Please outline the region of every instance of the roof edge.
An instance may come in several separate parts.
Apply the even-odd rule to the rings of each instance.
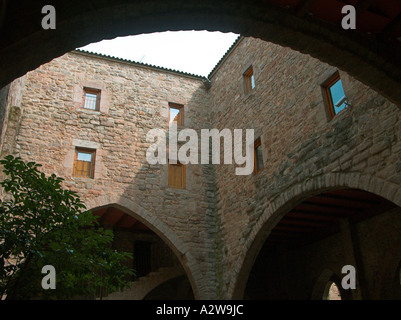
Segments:
[[[241,35],[239,35],[232,45],[230,47],[216,65],[208,75],[207,78],[210,82],[210,79],[214,76],[217,71],[221,66],[227,59],[232,53],[234,50],[245,37]]]
[[[207,81],[208,79],[207,77],[173,69],[158,66],[144,63],[131,60],[112,56],[104,54],[88,51],[80,49],[76,49],[70,52],[73,53],[82,55],[95,57],[106,60],[133,65],[154,70],[170,73],[176,74],[182,76],[193,78],[200,80]]]

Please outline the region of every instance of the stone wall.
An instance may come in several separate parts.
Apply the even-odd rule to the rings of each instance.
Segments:
[[[10,152],[28,160],[40,163],[44,172],[65,178],[65,187],[78,192],[90,209],[110,205],[114,205],[133,215],[158,235],[177,256],[191,284],[195,298],[242,298],[250,271],[268,233],[282,217],[299,202],[313,195],[330,189],[350,187],[369,191],[401,205],[401,112],[397,107],[375,92],[340,70],[344,91],[353,105],[330,120],[326,111],[321,86],[337,69],[306,55],[273,44],[250,38],[243,38],[212,74],[210,87],[205,85],[203,78],[79,52],[69,53],[27,74],[21,105],[21,115],[16,122],[18,130],[9,131]],[[236,176],[235,165],[187,165],[186,190],[168,188],[167,182],[167,165],[149,165],[144,155],[150,144],[146,139],[146,133],[153,128],[168,129],[168,102],[183,104],[185,109],[185,127],[196,129],[198,134],[201,129],[255,129],[255,138],[261,137],[264,169],[256,175]],[[72,177],[75,146],[96,148],[96,166],[94,179]],[[101,89],[100,112],[83,109],[83,87]],[[243,74],[251,64],[254,71],[256,86],[249,94],[245,93]]]
[[[0,90],[0,117],[1,127],[0,134],[1,156],[8,154],[14,148],[15,138],[18,135],[22,112],[23,112],[22,99],[25,87],[26,76],[22,76]]]
[[[184,126],[198,130],[208,123],[209,98],[203,84],[203,78],[190,76],[76,52],[67,54],[27,74],[26,86],[22,101],[24,110],[13,153],[24,159],[40,163],[44,172],[48,174],[54,173],[65,179],[65,187],[78,192],[84,202],[98,205],[97,199],[107,197],[117,202],[121,199],[129,199],[142,212],[149,214],[151,221],[140,216],[140,212],[131,212],[159,235],[163,236],[183,264],[192,264],[196,270],[191,270],[195,295],[214,296],[214,254],[215,224],[213,196],[214,180],[212,169],[207,165],[187,165],[185,190],[169,188],[167,184],[167,165],[149,165],[144,155],[151,143],[146,141],[146,133],[153,128],[168,129],[168,102],[184,104],[185,120]],[[88,147],[96,149],[95,179],[72,177],[75,147]],[[83,108],[83,87],[101,89],[100,111],[94,111]],[[201,278],[206,283],[200,293],[196,291]],[[183,245],[178,250],[171,239],[179,239]]]
[[[254,260],[269,232],[284,214],[298,203],[312,195],[335,187],[355,187],[376,193],[399,205],[401,201],[400,185],[401,181],[401,115],[399,109],[375,92],[339,70],[345,92],[353,105],[330,120],[327,114],[321,86],[337,69],[306,55],[252,38],[244,38],[212,75],[210,92],[213,102],[212,112],[213,126],[219,129],[255,129],[255,138],[261,137],[264,169],[256,175],[236,176],[232,166],[226,165],[217,166],[217,187],[219,191],[218,209],[222,220],[222,272],[219,278],[228,298],[241,292]],[[245,93],[243,74],[251,64],[253,68],[256,86],[249,94]]]

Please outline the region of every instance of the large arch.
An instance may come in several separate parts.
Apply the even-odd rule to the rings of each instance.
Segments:
[[[56,30],[44,30],[40,24],[43,18],[42,7],[49,4],[45,1],[34,1],[28,2],[3,0],[0,10],[0,67],[2,71],[0,77],[0,88],[18,77],[46,62],[76,48],[96,41],[122,36],[170,30],[202,30],[232,32],[272,42],[310,55],[339,68],[377,91],[401,107],[401,63],[398,58],[401,54],[401,43],[398,39],[401,34],[399,7],[397,2],[392,2],[392,11],[387,8],[387,14],[377,15],[377,10],[368,11],[372,1],[356,1],[358,22],[366,26],[372,25],[372,29],[343,30],[341,24],[343,3],[335,0],[319,1],[304,0],[296,1],[252,1],[236,0],[226,1],[164,0],[142,1],[138,0],[98,1],[84,1],[72,0],[67,2],[60,0],[51,1],[57,12]]]
[[[242,299],[249,274],[254,264],[259,252],[271,231],[284,216],[288,212],[296,205],[309,198],[320,193],[341,188],[354,188],[369,192],[382,197],[387,200],[392,202],[396,205],[401,206],[401,190],[399,185],[394,184],[373,176],[364,175],[357,173],[332,173],[308,179],[309,180],[291,186],[284,192],[274,199],[259,218],[248,238],[245,241],[241,253],[237,258],[233,270],[232,281],[227,291],[228,297],[234,299]]]
[[[351,300],[351,298],[350,293],[342,289],[341,284],[341,280],[340,276],[336,274],[332,271],[328,269],[324,269],[321,273],[321,274],[318,278],[314,286],[311,298],[313,300],[321,300],[325,298],[323,296],[326,292],[328,283],[335,283],[337,286],[340,292],[341,298],[343,300]]]
[[[190,252],[188,246],[177,236],[173,230],[157,217],[149,212],[145,209],[126,197],[114,195],[104,195],[87,201],[85,205],[88,210],[93,210],[111,206],[115,207],[137,219],[160,237],[174,253],[180,262],[191,284],[195,299],[205,299],[208,297],[205,297],[199,288],[202,280],[202,276],[198,267],[199,265]]]

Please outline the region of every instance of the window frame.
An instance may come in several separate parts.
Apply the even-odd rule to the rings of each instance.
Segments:
[[[85,178],[94,179],[95,174],[96,156],[96,149],[84,148],[80,147],[76,147],[75,150],[74,155],[74,159],[72,176],[78,178]],[[90,166],[90,170],[87,175],[83,175],[77,174],[76,170],[76,166],[78,159],[78,154],[81,153],[90,154],[91,156]]]
[[[100,111],[100,107],[101,91],[100,89],[91,88],[87,87],[84,87],[83,90],[83,107],[85,110]],[[96,95],[96,104],[95,109],[90,108],[86,107],[86,95],[89,94]]]
[[[186,189],[186,166],[178,161],[177,161],[176,165],[169,162],[168,161],[167,176],[167,183],[169,188],[180,189]],[[171,172],[170,167],[172,166],[180,166],[181,168],[181,184],[179,185],[174,185],[170,184],[170,176]]]
[[[332,86],[334,86],[337,82],[341,80],[340,74],[337,70],[331,77],[323,83],[322,87],[323,89],[325,102],[329,117],[330,120],[334,118],[337,114],[341,113],[344,110],[342,110],[336,114],[332,95],[330,90]],[[343,86],[342,87],[345,95],[345,91]],[[342,86],[342,81],[341,84]]]
[[[245,86],[245,93],[248,94],[254,90],[256,86],[255,78],[254,74],[253,65],[250,65],[243,74]]]
[[[179,118],[177,120],[177,126],[184,126],[184,105],[180,104],[174,103],[169,102],[169,108],[168,119],[168,123],[170,126],[171,113],[171,109],[178,109],[179,111],[178,116],[179,114]]]
[[[263,154],[261,154],[262,158],[262,161],[263,167],[259,169],[257,163],[258,165],[257,156],[257,151],[256,153],[257,148],[262,147],[261,140],[261,138],[257,138],[254,142],[254,173],[255,175],[262,171],[264,168],[263,158]]]

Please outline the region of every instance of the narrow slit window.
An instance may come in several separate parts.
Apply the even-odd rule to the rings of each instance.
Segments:
[[[92,178],[94,177],[95,157],[95,150],[77,148],[75,152],[75,156],[73,170],[73,176],[77,177]]]
[[[254,144],[254,173],[256,174],[262,170],[264,168],[262,151],[260,138],[256,140]]]
[[[255,79],[253,70],[253,66],[250,66],[245,72],[244,74],[245,88],[246,93],[248,93],[252,91],[255,87]]]
[[[84,89],[84,108],[87,109],[94,110],[98,111],[100,108],[100,90],[85,88]]]
[[[186,170],[185,165],[181,164],[182,163],[177,162],[177,164],[173,164],[169,163],[168,166],[168,186],[173,188],[184,189],[185,189],[186,185]]]
[[[345,94],[342,83],[341,79],[338,72],[328,80],[323,86],[325,94],[326,101],[330,117],[332,118],[339,113],[348,107],[348,100]]]
[[[176,122],[177,126],[182,126],[184,123],[184,110],[183,105],[169,103],[169,122],[170,124],[174,122]]]

